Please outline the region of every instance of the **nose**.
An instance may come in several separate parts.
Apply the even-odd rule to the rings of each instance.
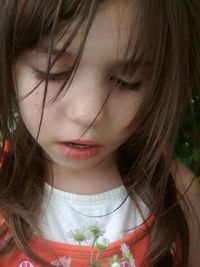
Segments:
[[[86,76],[86,79],[79,79],[78,76],[75,80],[75,77],[68,91],[65,96],[65,105],[64,103],[65,114],[68,120],[83,127],[89,127],[92,123],[96,125],[101,123],[105,115],[106,109],[106,99],[108,95],[99,80],[94,77],[90,77]]]

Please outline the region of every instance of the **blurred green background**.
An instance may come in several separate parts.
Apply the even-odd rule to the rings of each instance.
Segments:
[[[196,91],[192,97],[191,104],[191,108],[187,110],[186,115],[183,120],[182,124],[180,128],[178,138],[175,149],[175,157],[190,168],[191,169],[192,169],[197,176],[200,182],[200,98]],[[194,134],[195,131],[195,136]]]

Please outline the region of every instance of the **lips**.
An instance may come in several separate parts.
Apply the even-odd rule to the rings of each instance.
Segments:
[[[61,142],[63,143],[67,143],[76,144],[79,145],[77,144],[82,145],[91,145],[96,146],[100,145],[100,144],[94,141],[84,140],[72,140],[68,141]]]
[[[72,140],[68,141],[60,142],[57,142],[57,143],[59,151],[61,154],[63,156],[67,158],[83,160],[86,160],[95,157],[101,151],[102,147],[102,145],[100,145],[92,141],[73,140]]]
[[[81,144],[69,142],[65,142],[64,144],[74,147],[78,147],[83,148],[92,147],[95,145]]]

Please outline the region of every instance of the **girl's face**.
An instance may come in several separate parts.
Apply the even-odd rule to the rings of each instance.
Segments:
[[[144,92],[143,86],[138,87],[138,82],[143,82],[139,70],[134,74],[122,76],[121,68],[127,47],[130,34],[134,35],[136,32],[132,26],[132,21],[134,8],[127,5],[123,5],[122,1],[116,1],[116,3],[101,9],[97,12],[88,36],[80,63],[74,78],[67,92],[55,102],[51,102],[50,99],[55,96],[66,77],[66,72],[72,68],[73,61],[76,54],[83,35],[84,24],[81,28],[67,51],[55,64],[51,70],[43,119],[38,141],[40,145],[55,165],[75,169],[93,168],[104,159],[109,160],[115,158],[115,153],[118,147],[128,138],[131,133],[127,128],[134,117],[141,103]],[[23,97],[33,89],[44,75],[48,61],[48,57],[45,40],[35,50],[26,52],[18,59],[15,70],[15,83],[18,90],[19,97]],[[42,104],[45,82],[42,82],[35,91],[19,102],[21,115],[26,126],[33,137],[36,138],[42,111]],[[68,151],[68,146],[62,146],[62,142],[76,142],[73,140],[88,141],[101,146],[97,149],[93,148],[72,148],[74,154]],[[55,52],[61,48],[67,34],[55,44],[54,48]],[[87,129],[93,121],[92,125],[87,131]],[[111,94],[107,100],[108,95],[111,91]],[[86,130],[86,134],[82,135]]]

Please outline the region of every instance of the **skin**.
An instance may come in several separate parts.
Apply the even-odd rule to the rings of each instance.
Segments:
[[[183,196],[179,198],[179,202],[182,207],[185,214],[189,229],[190,240],[189,253],[189,258],[188,267],[199,267],[200,265],[200,221],[200,185],[194,174],[185,166],[178,161],[174,161],[171,166],[170,170],[175,181],[176,186],[178,190]],[[188,210],[185,206],[186,202],[188,206]]]
[[[48,87],[47,102],[45,107],[43,120],[38,142],[43,149],[48,159],[50,159],[53,170],[54,179],[53,186],[66,191],[83,194],[91,194],[103,192],[116,187],[122,184],[121,178],[116,163],[116,150],[131,134],[130,127],[127,129],[136,114],[144,96],[144,88],[141,88],[138,92],[120,88],[107,78],[114,73],[119,77],[128,82],[137,82],[142,80],[138,72],[131,76],[121,76],[119,69],[119,62],[123,60],[128,43],[128,38],[130,31],[134,33],[132,25],[133,9],[117,0],[115,4],[104,6],[97,12],[88,36],[79,66],[70,88],[64,96],[59,98],[59,101],[53,103],[49,101],[59,89],[63,81],[50,81]],[[44,39],[40,46],[31,51],[27,51],[19,58],[15,67],[15,82],[19,99],[19,105],[22,118],[28,130],[34,138],[36,138],[41,114],[41,107],[44,89],[44,82],[40,84],[36,90],[27,97],[23,99],[23,97],[33,89],[39,82],[37,75],[33,72],[33,68],[44,72],[46,69],[48,56],[44,48],[46,44]],[[83,140],[91,140],[104,146],[101,151],[95,158],[84,160],[76,160],[63,157],[60,153],[57,146],[56,141],[67,141],[80,139]],[[54,65],[51,72],[62,72],[70,69],[82,38],[84,29],[83,25],[69,49],[68,53],[64,54]],[[90,125],[98,114],[102,107],[112,87],[112,92],[103,109],[92,125],[82,137],[82,135]],[[56,45],[56,49],[60,48],[67,37],[67,32],[63,38]],[[121,17],[125,18],[119,23]],[[48,176],[46,180],[50,183]]]

